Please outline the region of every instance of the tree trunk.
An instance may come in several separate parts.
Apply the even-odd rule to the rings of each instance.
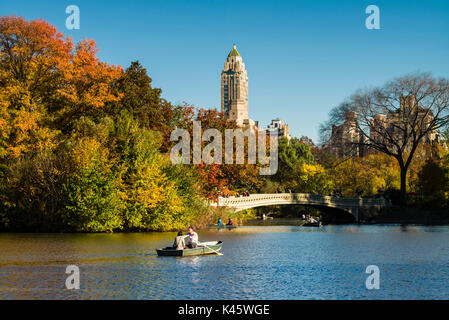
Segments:
[[[406,195],[407,189],[406,185],[407,173],[407,168],[401,166],[400,171],[400,190],[401,196],[400,203],[401,207],[406,207],[407,203],[407,193]]]

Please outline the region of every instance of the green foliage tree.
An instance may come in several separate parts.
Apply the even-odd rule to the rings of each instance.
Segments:
[[[134,119],[138,120],[141,126],[161,133],[162,141],[160,148],[161,152],[167,152],[171,143],[169,138],[172,130],[175,126],[185,127],[190,114],[191,108],[184,106],[174,106],[169,102],[162,98],[162,90],[159,88],[153,88],[151,84],[152,80],[147,71],[138,61],[133,61],[118,80],[113,84],[116,94],[121,96],[120,101],[110,102],[108,110],[110,116],[119,116],[122,110],[126,110],[132,115]]]
[[[282,136],[279,140],[278,150],[279,156],[279,169],[277,173],[269,179],[279,185],[278,190],[284,192],[289,189],[297,192],[323,194],[327,194],[331,188],[331,182],[323,167],[315,162],[313,155],[311,151],[311,146],[293,137],[290,141],[286,138]],[[266,188],[273,188],[273,183],[269,184],[265,183]]]
[[[75,143],[70,153],[70,158],[71,164],[75,169],[64,185],[63,189],[65,200],[64,220],[71,229],[75,231],[90,232],[111,232],[115,229],[120,229],[123,222],[120,214],[123,207],[121,196],[118,187],[117,175],[112,168],[105,150],[98,141],[89,137],[83,137]]]
[[[418,175],[418,182],[420,186],[422,194],[424,197],[424,202],[429,205],[434,207],[443,206],[446,202],[449,196],[449,168],[448,155],[441,161],[433,159],[428,159],[422,168]]]

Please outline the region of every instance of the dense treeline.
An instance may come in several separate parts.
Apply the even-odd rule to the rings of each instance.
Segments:
[[[29,21],[16,17],[1,17],[0,25],[0,228],[4,230],[101,232],[123,230],[166,230],[182,228],[201,219],[202,214],[207,214],[206,200],[232,188],[247,188],[246,183],[255,183],[255,170],[248,166],[188,166],[174,165],[169,161],[170,133],[176,127],[190,128],[192,119],[203,121],[204,125],[223,129],[234,126],[213,110],[194,110],[190,105],[176,106],[163,99],[161,90],[151,86],[152,79],[138,62],[133,62],[125,71],[119,66],[112,66],[96,58],[97,49],[94,41],[84,40],[76,45],[43,20]]]
[[[133,62],[127,70],[101,62],[96,56],[97,50],[94,42],[85,40],[75,45],[43,20],[29,21],[15,17],[3,17],[0,21],[0,181],[0,228],[9,230],[60,231],[164,230],[184,227],[193,221],[204,204],[199,195],[198,172],[192,169],[173,166],[162,150],[167,150],[171,128],[188,120],[192,108],[174,106],[161,97],[161,90],[151,88],[151,79],[139,62]]]

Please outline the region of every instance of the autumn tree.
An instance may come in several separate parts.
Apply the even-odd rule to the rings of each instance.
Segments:
[[[20,17],[11,17],[5,16],[0,19],[0,85],[2,89],[0,93],[0,123],[2,133],[0,139],[0,153],[10,158],[16,158],[25,153],[56,147],[57,143],[57,136],[63,131],[67,132],[75,119],[93,113],[110,101],[115,101],[120,97],[112,92],[110,84],[122,74],[121,68],[107,65],[96,57],[97,50],[94,40],[83,40],[75,46],[70,39],[65,37],[52,26],[42,20],[27,21]]]
[[[373,196],[379,193],[379,189],[387,190],[388,189],[399,189],[400,185],[399,168],[397,164],[392,157],[381,153],[371,154],[361,158],[349,158],[339,162],[333,168],[329,168],[328,172],[333,182],[335,189],[339,190],[344,197],[358,197],[357,189],[361,189],[364,196]]]
[[[111,66],[104,62],[100,61],[97,56],[98,48],[93,40],[84,40],[79,43],[71,54],[71,58],[68,64],[61,70],[64,76],[64,80],[57,92],[56,98],[53,105],[58,109],[49,111],[54,111],[56,115],[55,124],[66,132],[72,128],[71,123],[82,116],[95,117],[103,113],[102,111],[108,103],[117,101],[121,98],[121,93],[117,93],[112,89],[112,85],[123,73],[121,66]]]
[[[8,16],[0,18],[0,85],[2,89],[0,93],[0,124],[1,128],[0,153],[3,159],[10,158],[17,158],[25,153],[54,147],[58,130],[48,125],[53,117],[47,112],[54,94],[60,87],[63,77],[61,69],[68,64],[74,45],[54,28],[42,20],[26,21],[22,18]]]

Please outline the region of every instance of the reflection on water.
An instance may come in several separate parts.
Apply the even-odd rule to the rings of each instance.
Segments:
[[[445,226],[357,226],[353,225],[314,227],[298,227],[295,221],[291,223],[272,221],[257,222],[231,230],[204,230],[199,232],[201,241],[223,240],[223,256],[167,257],[157,257],[154,249],[171,244],[176,233],[94,234],[0,234],[0,299],[185,299],[188,291],[189,298],[202,299],[443,299],[449,298],[449,228]],[[78,265],[81,273],[81,290],[65,290],[65,267],[70,264]],[[381,273],[381,290],[369,290],[365,288],[366,266],[373,264],[379,266]]]

